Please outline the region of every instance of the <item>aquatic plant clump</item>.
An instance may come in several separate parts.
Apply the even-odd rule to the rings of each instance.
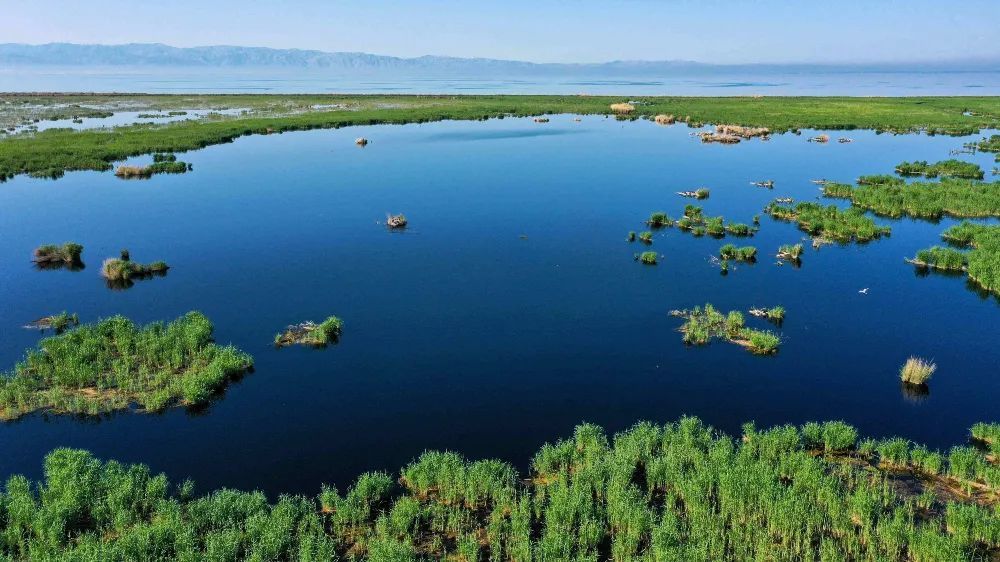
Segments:
[[[281,495],[272,502],[263,493],[221,489],[197,496],[190,482],[178,486],[144,466],[100,461],[84,450],[56,449],[45,458],[42,482],[14,475],[0,496],[5,512],[0,528],[0,557],[12,560],[362,560],[385,561],[448,560],[481,561],[579,560],[722,561],[765,560],[901,560],[928,561],[991,560],[1000,551],[1000,515],[987,499],[980,503],[963,493],[937,494],[958,486],[973,486],[982,498],[994,497],[997,484],[985,481],[995,469],[977,449],[962,446],[945,455],[903,440],[859,440],[857,429],[838,421],[760,428],[747,422],[735,439],[690,416],[665,425],[642,422],[612,437],[593,424],[580,424],[569,438],[543,445],[532,458],[527,475],[499,460],[471,461],[454,452],[427,451],[396,474],[369,471],[343,490],[324,485],[315,497]]]
[[[647,251],[641,253],[638,257],[638,259],[641,263],[649,265],[656,265],[658,262],[658,254],[653,251]]]
[[[966,267],[966,254],[956,249],[938,246],[934,246],[930,248],[918,251],[916,257],[908,260],[911,263],[919,267],[923,267],[954,271],[963,271]]]
[[[825,184],[824,195],[828,197],[850,199],[852,206],[873,211],[879,215],[897,218],[904,216],[928,219],[938,219],[946,216],[971,218],[986,217],[1000,217],[1000,181],[991,182],[952,178],[943,178],[936,182],[865,183],[855,187],[845,184]]]
[[[756,262],[757,248],[752,246],[738,247],[732,244],[726,244],[720,248],[719,257],[724,260],[731,260],[747,262]]]
[[[671,311],[671,315],[685,319],[685,323],[679,329],[682,333],[684,342],[691,345],[706,345],[713,339],[719,338],[744,347],[755,354],[771,354],[777,352],[780,342],[780,337],[769,331],[758,330],[746,327],[743,315],[737,310],[724,315],[709,303],[703,307],[696,307],[690,310],[679,310]]]
[[[161,275],[166,273],[169,267],[164,261],[156,261],[149,264],[141,264],[128,259],[108,258],[102,264],[102,276],[110,282],[127,282],[135,278],[147,277],[155,275]]]
[[[285,331],[275,336],[274,344],[278,347],[283,347],[297,344],[318,347],[324,347],[331,343],[337,343],[342,333],[343,321],[335,316],[330,316],[321,323],[317,324],[310,321],[294,325],[288,326]]]
[[[793,206],[770,203],[765,210],[772,217],[797,223],[800,229],[814,236],[844,242],[857,241],[861,242],[873,240],[890,234],[891,228],[879,226],[861,210],[852,208],[843,211],[834,205],[825,206],[810,202],[801,202]]]
[[[53,330],[56,334],[60,334],[70,327],[79,325],[79,318],[76,313],[70,314],[65,311],[58,314],[42,317],[31,322],[25,325],[24,328],[29,329],[45,330],[49,329]]]
[[[937,367],[935,363],[916,357],[910,357],[900,370],[900,375],[901,379],[904,383],[916,385],[924,385],[936,371]]]
[[[952,159],[930,164],[926,161],[902,162],[896,166],[895,172],[904,176],[924,176],[928,178],[943,177],[952,177],[970,179],[983,179],[984,173],[978,164]]]
[[[777,258],[789,261],[796,262],[800,261],[804,250],[802,244],[795,244],[793,245],[784,245],[780,246],[777,254],[776,255]]]
[[[25,359],[0,377],[0,419],[14,419],[32,412],[42,410],[58,413],[95,414],[126,409],[133,403],[146,410],[159,410],[174,404],[192,405],[205,403],[232,378],[245,372],[252,366],[252,359],[235,348],[218,346],[212,341],[213,325],[202,313],[192,312],[168,324],[154,323],[141,328],[120,315],[89,325],[84,325],[63,334],[43,339],[35,350],[29,350]]]
[[[33,253],[33,261],[40,266],[58,266],[62,265],[69,266],[80,265],[83,246],[72,242],[68,242],[61,245],[44,245],[35,249]]]

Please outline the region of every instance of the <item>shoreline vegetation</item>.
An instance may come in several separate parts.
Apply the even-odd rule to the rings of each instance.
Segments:
[[[160,124],[142,123],[106,129],[52,129],[7,135],[0,139],[0,178],[8,179],[21,174],[55,179],[72,170],[106,171],[124,159],[145,154],[187,151],[229,142],[246,135],[362,125],[418,123],[443,120],[480,120],[489,118],[542,116],[554,114],[613,115],[619,118],[653,120],[659,115],[685,115],[684,122],[690,124],[713,123],[727,131],[753,131],[767,128],[771,134],[810,128],[828,130],[873,129],[881,132],[967,135],[1000,125],[997,97],[639,97],[625,104],[620,96],[550,95],[432,96],[336,95],[246,95],[44,94],[0,94],[0,100],[15,108],[27,103],[38,106],[83,105],[143,107],[155,111],[242,108],[241,114]]]
[[[690,416],[664,425],[642,422],[611,437],[594,424],[579,424],[570,438],[541,446],[524,476],[510,463],[497,460],[471,461],[454,452],[427,451],[394,474],[368,471],[343,491],[324,485],[316,496],[284,495],[271,502],[263,493],[223,489],[197,495],[192,481],[175,484],[144,466],[100,460],[85,450],[62,448],[47,454],[40,483],[19,475],[9,478],[0,496],[0,556],[6,559],[145,560],[345,560],[411,561],[433,559],[474,561],[589,560],[904,560],[945,562],[995,559],[1000,552],[1000,470],[995,461],[1000,425],[980,423],[971,428],[970,445],[939,452],[901,438],[874,440],[860,437],[857,429],[839,420],[759,429],[751,421],[735,439]]]
[[[1000,226],[979,224],[968,221],[964,221],[942,232],[942,237],[946,242],[966,250],[936,246],[919,251],[915,258],[905,260],[918,267],[936,269],[944,271],[965,271],[970,282],[988,292],[1000,295]]]
[[[12,420],[37,411],[65,414],[96,415],[130,408],[134,405],[144,411],[158,411],[173,405],[191,406],[205,404],[230,381],[252,369],[252,357],[231,346],[223,347],[213,343],[213,324],[200,312],[190,312],[169,324],[155,323],[140,327],[120,315],[68,330],[62,334],[42,339],[12,371],[0,374],[0,420]]]

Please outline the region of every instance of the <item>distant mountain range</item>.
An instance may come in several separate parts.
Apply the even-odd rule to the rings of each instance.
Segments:
[[[0,65],[121,66],[246,67],[277,67],[350,71],[406,71],[456,73],[502,73],[511,75],[599,73],[621,75],[636,75],[661,72],[734,70],[752,68],[759,70],[897,71],[998,70],[1000,61],[979,59],[946,62],[916,63],[816,65],[800,64],[717,65],[688,61],[616,61],[600,63],[537,63],[509,60],[431,56],[404,58],[363,53],[233,46],[214,46],[181,48],[160,44],[91,45],[64,43],[33,45],[8,43],[0,45]]]

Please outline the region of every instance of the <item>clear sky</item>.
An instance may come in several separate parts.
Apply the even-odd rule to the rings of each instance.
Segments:
[[[410,0],[176,0],[153,2],[137,0],[0,0],[0,42],[32,43],[61,42],[96,43],[160,42],[176,46],[233,45],[363,52],[409,57],[427,54],[514,59],[541,62],[600,62],[619,59],[640,60],[680,59],[722,63],[753,62],[881,62],[945,60],[963,58],[1000,58],[1000,0],[600,0]]]

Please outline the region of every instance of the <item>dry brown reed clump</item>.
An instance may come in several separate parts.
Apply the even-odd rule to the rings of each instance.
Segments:
[[[702,132],[698,135],[704,143],[738,144],[742,139],[738,136],[730,134],[724,134],[717,132],[709,132]]]
[[[536,123],[547,123],[551,120],[547,117],[536,117],[532,120]]]
[[[153,173],[151,167],[145,166],[121,165],[116,169],[115,174],[118,177],[127,179],[132,178],[149,178]]]
[[[668,125],[673,124],[677,121],[673,114],[660,114],[656,115],[654,119],[655,123],[662,125]]]
[[[809,139],[810,142],[827,143],[830,139],[829,135],[825,134],[821,134],[816,136]]]
[[[365,137],[360,137],[355,140],[355,144],[359,146],[366,146],[369,142]]]
[[[755,137],[764,137],[770,135],[770,130],[765,127],[748,127],[737,125],[724,125],[716,125],[716,133],[721,134],[725,134],[738,136],[747,139]]]
[[[407,224],[407,220],[403,214],[394,215],[387,213],[386,225],[390,228],[404,228]]]
[[[627,114],[631,113],[635,111],[635,106],[630,103],[615,103],[610,105],[610,109],[615,113],[620,114]]]
[[[935,363],[916,357],[910,356],[900,371],[901,380],[905,383],[916,385],[924,385],[931,377],[935,372],[937,367]]]

